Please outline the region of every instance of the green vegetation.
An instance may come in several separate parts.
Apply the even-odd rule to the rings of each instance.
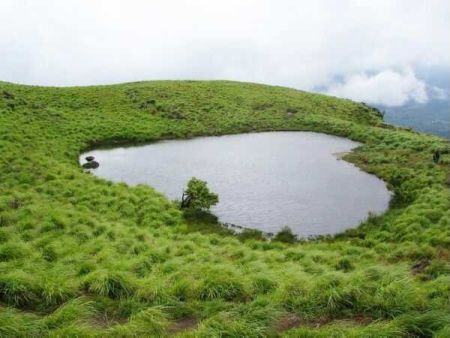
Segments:
[[[297,237],[292,231],[289,227],[285,226],[275,235],[274,240],[274,241],[278,241],[288,243],[294,243],[297,239]]]
[[[209,191],[209,189],[207,186],[207,182],[201,180],[194,177],[192,177],[189,181],[186,189],[183,194],[181,204],[181,208],[185,208],[198,210],[203,211],[208,211],[212,206],[217,204],[219,200],[218,195]]]
[[[450,256],[448,166],[450,161],[448,140],[385,125],[378,112],[362,104],[285,88],[223,81],[201,82],[161,81],[105,86],[63,88],[37,87],[0,83],[0,336],[100,336],[260,337],[283,335],[289,337],[449,337],[449,260]],[[372,216],[361,226],[334,237],[289,244],[277,241],[266,241],[257,233],[247,232],[239,238],[224,229],[202,226],[209,221],[184,216],[176,205],[150,187],[111,183],[84,172],[77,161],[81,151],[97,145],[267,130],[309,130],[347,137],[364,143],[345,158],[363,169],[384,179],[395,194],[391,208],[382,216]],[[433,153],[440,152],[440,163],[433,163]]]

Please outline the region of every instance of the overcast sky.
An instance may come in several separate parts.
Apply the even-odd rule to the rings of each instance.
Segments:
[[[375,104],[399,106],[409,102],[425,103],[431,99],[448,99],[448,80],[450,73],[450,0],[309,0],[106,0],[0,0],[0,80],[28,84],[51,85],[80,85],[113,83],[129,81],[167,79],[225,79],[266,83],[322,92]],[[437,81],[428,74],[437,74]]]

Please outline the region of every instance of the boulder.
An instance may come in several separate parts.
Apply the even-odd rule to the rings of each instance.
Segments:
[[[85,163],[81,166],[85,169],[95,169],[99,167],[99,163],[97,161],[92,160],[90,161]]]
[[[89,162],[94,160],[96,158],[93,156],[88,156],[84,159],[87,159],[85,160]]]

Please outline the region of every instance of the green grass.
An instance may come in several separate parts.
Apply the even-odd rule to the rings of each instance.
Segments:
[[[223,81],[160,81],[105,86],[62,88],[24,86],[0,82],[0,336],[89,336],[272,337],[447,337],[449,330],[449,262],[450,255],[448,167],[450,161],[448,140],[386,125],[374,109],[354,102],[285,88]],[[346,156],[347,160],[385,180],[395,194],[389,210],[383,216],[372,216],[359,227],[336,236],[291,244],[266,240],[258,233],[247,232],[237,237],[219,227],[213,216],[183,215],[172,202],[148,186],[129,187],[124,184],[114,184],[85,173],[78,164],[78,156],[84,150],[99,145],[268,130],[307,130],[343,136],[362,142],[362,146]],[[440,165],[432,164],[432,154],[438,148],[443,155]],[[187,318],[196,325],[174,330]],[[287,318],[295,318],[295,324],[288,324]]]

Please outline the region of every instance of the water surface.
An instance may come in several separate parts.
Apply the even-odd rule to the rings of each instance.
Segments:
[[[336,233],[357,225],[368,216],[369,212],[380,213],[387,209],[390,195],[383,181],[340,159],[337,153],[348,152],[359,144],[344,138],[309,132],[266,132],[261,133],[206,137],[184,140],[162,141],[146,145],[93,150],[81,155],[80,161],[84,162],[84,156],[93,155],[101,166],[93,171],[95,175],[117,182],[125,182],[131,185],[145,183],[164,193],[171,199],[180,199],[188,180],[193,176],[207,181],[211,190],[219,194],[220,203],[211,210],[224,222],[262,230],[266,232],[276,232],[286,225],[299,235],[304,236]]]

